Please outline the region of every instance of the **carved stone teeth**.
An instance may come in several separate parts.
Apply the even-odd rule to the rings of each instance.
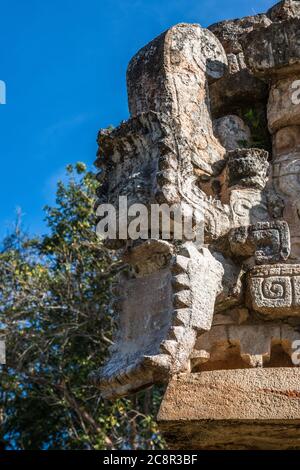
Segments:
[[[187,290],[183,290],[174,294],[173,299],[173,303],[174,307],[178,309],[182,308],[191,307],[192,303],[192,301],[191,292]]]
[[[175,326],[170,329],[168,337],[170,340],[174,340],[178,342],[182,340],[186,334],[186,329],[183,327],[179,326]]]
[[[175,357],[178,350],[178,343],[174,340],[166,340],[161,344],[160,349],[160,351],[164,354],[168,354]]]
[[[173,277],[172,282],[175,291],[185,290],[188,289],[190,286],[190,280],[187,274],[180,274],[178,275]]]
[[[184,256],[186,258],[191,259],[191,252],[190,245],[188,244],[183,244],[179,249],[179,256]]]
[[[184,256],[178,255],[177,255],[172,265],[172,272],[175,276],[177,274],[186,273],[187,272],[190,259]]]
[[[188,327],[190,323],[190,318],[191,314],[190,309],[179,309],[174,311],[173,316],[172,322],[173,326],[181,326]]]

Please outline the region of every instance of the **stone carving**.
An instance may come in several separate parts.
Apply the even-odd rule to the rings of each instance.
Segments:
[[[275,263],[282,260],[287,260],[290,254],[290,237],[288,225],[285,221],[277,222],[261,222],[251,226],[243,226],[232,230],[229,235],[229,241],[231,250],[234,255],[247,258],[254,256],[256,264],[262,264]]]
[[[217,398],[207,390],[210,375],[217,382],[231,368],[234,385],[240,380],[249,391],[248,377],[253,377],[273,389],[273,378],[283,373],[292,384],[299,376],[294,359],[294,342],[299,341],[300,317],[300,179],[300,104],[292,99],[292,91],[300,69],[300,1],[286,0],[276,5],[265,14],[219,23],[205,29],[197,25],[181,24],[174,26],[140,50],[130,62],[127,74],[130,119],[115,129],[99,131],[97,160],[100,185],[96,207],[108,202],[117,207],[121,196],[126,196],[128,206],[138,203],[150,208],[154,204],[189,208],[189,219],[192,223],[193,237],[176,240],[174,227],[167,241],[160,226],[156,236],[138,240],[123,239],[111,240],[110,244],[130,267],[129,274],[120,276],[115,310],[118,315],[118,329],[108,361],[92,378],[106,398],[122,396],[158,382],[170,382],[160,416],[168,429],[166,413],[178,377],[184,377],[189,387],[193,382],[203,384],[204,402]],[[249,106],[258,115],[264,129],[264,142],[271,142],[272,152],[253,146],[255,125],[248,127],[243,118]],[[272,418],[274,412],[267,413],[262,403],[257,416]],[[199,220],[204,233],[202,243],[197,239]],[[238,403],[245,398],[239,392],[236,397]],[[286,416],[279,413],[283,428]],[[240,448],[248,448],[242,439]],[[207,443],[201,447],[208,448],[213,444]],[[199,413],[199,420],[207,419]]]
[[[222,289],[222,279],[224,271],[221,263],[214,258],[207,249],[203,249],[199,252],[193,245],[186,245],[182,253],[173,258],[171,270],[164,269],[144,276],[129,280],[120,280],[117,307],[120,312],[120,320],[118,337],[111,350],[111,360],[100,372],[100,386],[103,396],[111,398],[125,394],[157,381],[165,381],[169,375],[187,370],[189,366],[189,360],[198,334],[210,330],[213,318],[215,300],[217,295]],[[98,385],[98,373],[91,378]],[[144,306],[141,314],[141,301]],[[209,272],[209,279],[205,277]]]
[[[300,254],[299,223],[299,217],[297,196],[299,192],[298,170],[299,166],[299,142],[300,106],[298,102],[293,100],[293,85],[297,79],[297,73],[300,69],[300,55],[299,2],[295,1],[281,3],[270,12],[271,17],[276,16],[276,21],[281,21],[272,24],[263,31],[253,31],[245,38],[244,49],[248,64],[254,74],[258,75],[266,80],[272,80],[272,84],[267,108],[269,129],[273,137],[273,156],[272,187],[284,203],[282,216],[290,226],[292,250],[291,259],[296,263]],[[262,45],[257,51],[258,41]]]
[[[299,142],[300,134],[299,132],[300,126],[288,126],[279,129],[274,135],[273,139],[274,157],[272,180],[273,187],[276,193],[282,198],[283,202],[282,216],[289,224],[291,234],[292,254],[291,258],[295,261],[299,260],[300,250],[300,239],[299,232],[300,228],[299,195],[299,179],[300,159]],[[291,113],[287,110],[286,118]],[[283,127],[285,125],[283,120]]]
[[[283,317],[300,314],[300,299],[299,295],[300,283],[300,265],[277,265],[271,266],[265,265],[260,267],[255,267],[249,274],[249,301],[252,302],[252,307],[255,311],[272,316]]]

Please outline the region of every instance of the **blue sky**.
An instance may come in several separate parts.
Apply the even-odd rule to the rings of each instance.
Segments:
[[[116,125],[128,116],[125,75],[128,62],[137,50],[170,26],[180,22],[200,23],[203,27],[222,19],[239,17],[266,11],[275,1],[271,0],[50,0],[0,0],[1,24],[0,80],[5,80],[7,87],[7,105],[0,105],[0,149],[1,161],[0,184],[0,238],[8,231],[14,219],[16,208],[22,207],[24,226],[32,233],[42,233],[46,230],[43,221],[43,206],[54,201],[55,187],[57,180],[62,177],[64,168],[68,163],[82,161],[91,166],[95,159],[97,131],[102,127]]]

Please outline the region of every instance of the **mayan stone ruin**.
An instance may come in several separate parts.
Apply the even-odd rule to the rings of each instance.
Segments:
[[[130,268],[119,275],[114,307],[118,317],[118,329],[108,362],[92,377],[104,398],[113,399],[133,393],[157,383],[166,384],[166,390],[157,419],[169,449],[300,449],[300,373],[295,346],[300,337],[300,0],[286,0],[277,4],[266,13],[216,24],[206,29],[197,24],[178,24],[156,38],[137,53],[128,66],[127,79],[130,119],[117,128],[100,131],[97,163],[100,185],[97,204],[110,203],[117,207],[120,196],[127,196],[128,204],[145,204],[187,205],[203,217],[204,240],[201,246],[190,240],[175,241],[158,238],[110,242],[111,246]]]

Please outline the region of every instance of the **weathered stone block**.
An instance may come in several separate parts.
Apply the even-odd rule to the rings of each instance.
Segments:
[[[271,87],[268,105],[268,123],[270,131],[272,134],[278,130],[282,129],[288,126],[295,126],[300,125],[300,100],[295,100],[295,95],[296,89],[294,84],[298,81],[298,77],[293,75],[290,77],[285,79],[279,80]],[[299,28],[300,26],[300,20],[299,22]],[[300,35],[299,40],[300,42]]]
[[[273,22],[279,22],[284,21],[291,18],[300,18],[300,4],[299,0],[283,0],[278,3],[268,10],[267,15]]]
[[[279,23],[272,23],[269,27],[252,31],[242,39],[243,50],[245,55],[245,59],[247,64],[250,69],[256,76],[268,78],[273,77],[281,77],[293,73],[297,73],[300,69],[300,19],[296,18]]]
[[[277,158],[281,157],[285,157],[291,154],[300,154],[300,125],[291,125],[293,126],[284,127],[274,134],[273,141],[273,158],[276,162]]]
[[[300,449],[300,370],[293,368],[277,368],[261,369],[255,369],[210,371],[197,374],[181,374],[173,378],[168,387],[162,403],[158,417],[160,428],[167,442],[168,448],[186,450],[205,450],[216,449],[237,450]]]

